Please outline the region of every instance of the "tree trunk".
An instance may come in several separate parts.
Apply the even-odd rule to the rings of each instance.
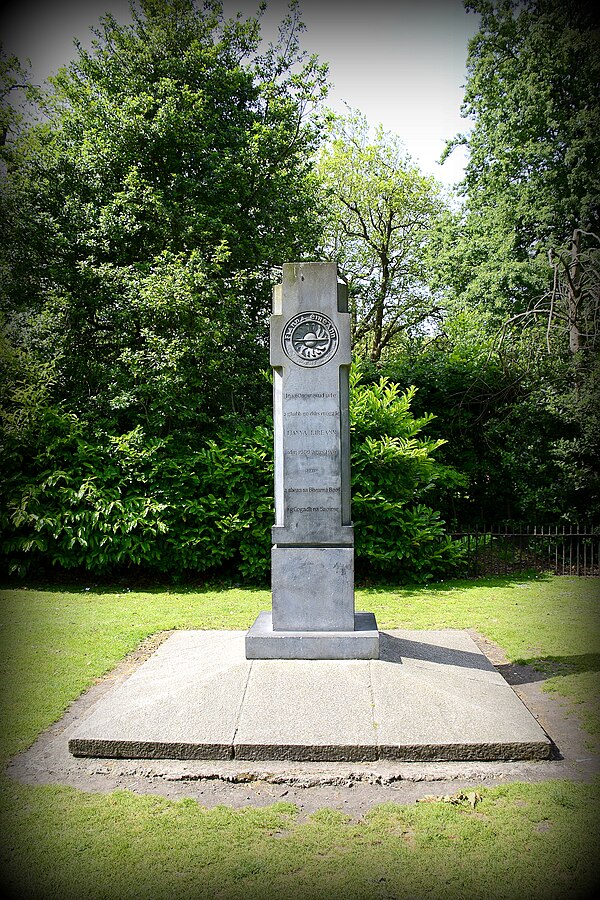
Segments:
[[[581,273],[580,250],[581,233],[580,229],[574,229],[571,247],[571,259],[567,289],[567,308],[569,335],[569,343],[571,354],[576,355],[582,348],[582,340],[579,326],[580,322],[581,281]]]
[[[379,291],[379,298],[376,307],[375,312],[373,332],[373,344],[371,354],[371,361],[377,364],[380,360],[383,344],[384,317],[385,305],[389,288],[390,275],[389,272],[389,264],[387,258],[383,257],[381,264],[382,272],[381,283]]]

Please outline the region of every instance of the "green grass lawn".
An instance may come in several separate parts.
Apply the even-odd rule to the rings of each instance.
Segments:
[[[481,799],[474,808],[467,802],[377,806],[359,823],[324,809],[304,823],[293,806],[281,803],[265,809],[203,809],[194,800],[172,801],[123,792],[101,795],[60,787],[26,787],[2,778],[2,871],[12,895],[27,898],[248,898],[469,898],[570,898],[591,896],[597,873],[599,787],[564,782],[479,789]],[[67,705],[149,634],[176,628],[247,628],[261,609],[269,607],[269,592],[245,590],[162,590],[138,592],[84,587],[5,590],[0,596],[1,753],[3,762],[32,743],[40,731],[59,718]],[[357,609],[374,610],[381,628],[475,628],[502,646],[511,660],[528,661],[549,675],[546,687],[566,695],[590,732],[590,742],[600,733],[597,705],[600,652],[599,580],[538,577],[488,579],[475,582],[450,582],[423,588],[374,588],[357,591]]]

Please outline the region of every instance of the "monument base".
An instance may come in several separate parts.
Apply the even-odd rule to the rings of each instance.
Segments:
[[[271,611],[262,611],[245,636],[246,659],[291,659],[326,660],[379,659],[379,634],[374,614],[369,612],[358,612],[354,614],[354,631],[273,631]]]
[[[243,631],[174,631],[134,673],[122,666],[121,676],[89,689],[100,693],[95,704],[70,713],[70,724],[64,721],[55,739],[75,756],[130,759],[348,761],[549,760],[553,745],[535,718],[467,633],[453,630],[431,631],[396,630],[380,633],[380,659],[350,660],[245,660]],[[48,748],[44,742],[36,771],[48,772]],[[97,764],[91,770],[96,783],[101,769]],[[187,768],[181,778],[194,777]],[[419,777],[431,777],[424,769]],[[150,766],[145,774],[158,771]]]
[[[272,564],[272,625],[276,632],[353,632],[356,628],[354,616],[354,547],[329,547],[325,546],[305,547],[273,546],[271,554]]]

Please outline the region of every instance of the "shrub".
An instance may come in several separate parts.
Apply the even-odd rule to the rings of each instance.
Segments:
[[[270,530],[273,520],[273,463],[272,428],[266,425],[225,424],[213,437],[197,447],[178,442],[175,437],[151,438],[139,426],[125,435],[90,434],[76,417],[46,409],[28,434],[29,448],[5,428],[6,457],[10,464],[3,483],[2,548],[12,572],[24,573],[32,564],[84,569],[100,577],[127,566],[162,575],[234,573],[248,582],[265,582],[270,568]],[[384,379],[373,385],[361,385],[359,372],[353,372],[351,397],[353,496],[357,566],[360,573],[423,581],[450,571],[457,562],[457,549],[446,536],[439,515],[422,501],[440,474],[432,456],[442,442],[420,436],[431,417],[415,419],[409,411],[414,389],[403,392]]]
[[[48,417],[46,432],[39,437],[50,440],[49,427],[57,429],[53,440],[39,450],[25,472],[16,469],[4,482],[3,548],[11,570],[23,573],[33,564],[51,563],[65,569],[81,568],[98,575],[108,574],[120,566],[137,567],[153,573],[204,573],[235,566],[243,576],[253,580],[264,578],[268,569],[268,541],[272,504],[268,468],[272,466],[271,437],[267,428],[237,429],[235,433],[222,433],[199,449],[178,446],[173,438],[149,440],[140,427],[126,435],[86,437],[77,420]]]
[[[359,369],[352,372],[350,410],[352,441],[352,508],[355,527],[355,546],[358,573],[419,581],[428,580],[453,571],[459,563],[460,553],[457,546],[444,534],[444,524],[438,513],[422,502],[440,479],[455,479],[454,471],[435,462],[434,453],[445,441],[426,439],[421,433],[433,418],[430,414],[416,419],[410,409],[416,389],[412,387],[404,391],[384,377],[374,384],[360,384]]]

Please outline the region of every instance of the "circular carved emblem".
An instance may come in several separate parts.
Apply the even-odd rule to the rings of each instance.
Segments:
[[[324,364],[332,358],[338,348],[339,338],[337,329],[333,322],[327,315],[318,312],[308,311],[299,314],[290,319],[283,329],[282,342],[284,351],[291,361],[303,367],[316,367]]]

